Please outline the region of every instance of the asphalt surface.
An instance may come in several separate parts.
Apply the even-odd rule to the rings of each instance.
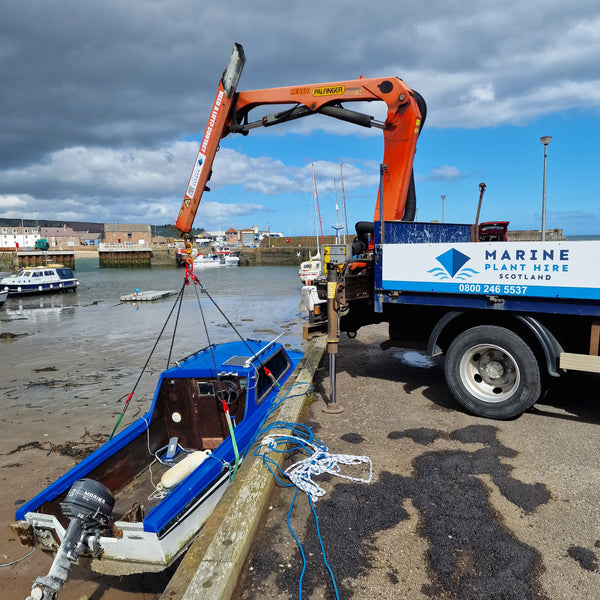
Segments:
[[[363,328],[354,340],[342,337],[337,358],[337,403],[345,409],[340,415],[322,412],[329,395],[328,361],[325,354],[315,377],[313,399],[302,417],[330,452],[369,456],[373,464],[373,482],[366,484],[325,476],[318,478],[327,493],[314,504],[314,515],[305,494],[298,493],[289,520],[307,559],[304,572],[301,552],[286,523],[295,489],[276,486],[234,595],[237,600],[254,600],[300,598],[309,599],[337,597],[324,560],[315,523],[316,513],[322,544],[341,599],[399,598],[502,599],[552,599],[599,598],[600,509],[598,377],[573,373],[560,380],[542,401],[520,418],[502,423],[465,414],[451,397],[443,381],[442,361],[399,349],[382,351],[378,345],[386,339],[386,327],[380,325]],[[345,467],[344,473],[357,477],[366,475],[364,467]]]

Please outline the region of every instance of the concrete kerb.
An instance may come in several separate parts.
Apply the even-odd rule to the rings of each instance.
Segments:
[[[274,478],[261,462],[250,456],[242,465],[233,484],[229,488],[203,529],[186,554],[160,600],[227,600],[232,596],[274,484]],[[296,422],[299,418],[315,373],[325,349],[325,336],[321,336],[310,341],[295,381],[296,389],[275,414],[276,420]],[[280,464],[283,460],[283,453],[274,458]]]

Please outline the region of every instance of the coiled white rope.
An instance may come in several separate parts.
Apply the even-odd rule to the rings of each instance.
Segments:
[[[280,446],[295,442],[306,452],[312,451],[311,455],[290,465],[284,472],[291,482],[300,490],[304,492],[315,502],[326,493],[325,489],[314,481],[313,477],[326,473],[350,481],[360,483],[370,483],[372,479],[372,463],[370,458],[365,456],[342,454],[336,454],[328,452],[326,446],[321,446],[313,443],[307,439],[292,435],[282,435],[272,434],[264,437],[261,441],[261,446],[265,446],[269,450],[281,452]],[[369,471],[368,477],[355,477],[341,473],[341,466],[355,466],[368,463]]]

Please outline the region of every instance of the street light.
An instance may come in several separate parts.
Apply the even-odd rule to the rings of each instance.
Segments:
[[[442,205],[442,215],[441,222],[444,223],[444,202],[446,197],[445,195],[441,195]]]
[[[552,139],[552,136],[541,136],[540,141],[544,147],[544,155],[543,178],[543,195],[542,208],[541,241],[546,241],[546,187],[547,165],[547,148]]]

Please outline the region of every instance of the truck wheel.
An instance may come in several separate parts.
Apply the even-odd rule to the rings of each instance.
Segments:
[[[539,365],[535,355],[525,341],[511,330],[496,326],[477,326],[458,335],[446,351],[445,370],[446,381],[450,390],[459,403],[470,412],[479,416],[496,419],[509,419],[520,415],[531,407],[539,399],[541,392],[541,379]]]

